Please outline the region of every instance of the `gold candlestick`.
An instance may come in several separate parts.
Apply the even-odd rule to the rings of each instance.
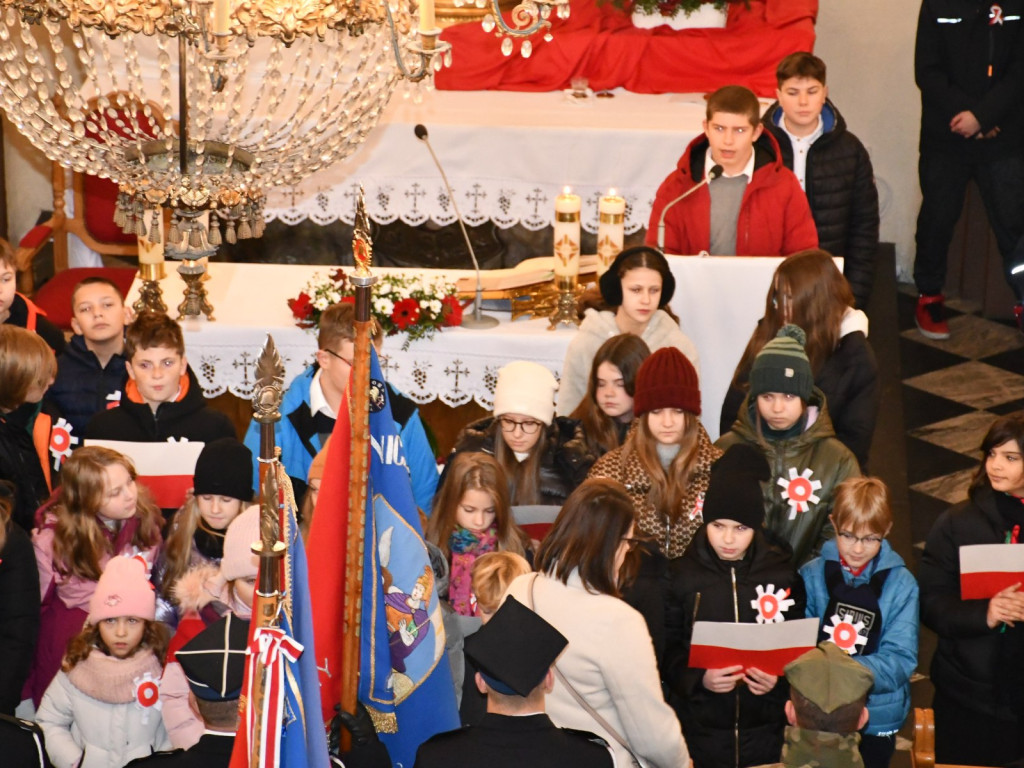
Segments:
[[[186,284],[184,299],[178,307],[179,319],[191,316],[198,316],[202,313],[211,321],[216,320],[213,316],[214,309],[208,299],[207,292],[203,284],[203,278],[206,272],[205,266],[197,260],[185,259],[177,270]]]
[[[167,307],[162,298],[162,292],[158,281],[165,277],[163,261],[156,263],[141,263],[139,273],[143,282],[139,292],[139,298],[131,305],[136,314],[146,311],[153,311],[166,314]]]

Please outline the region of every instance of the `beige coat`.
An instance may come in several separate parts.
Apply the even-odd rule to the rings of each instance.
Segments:
[[[689,764],[688,752],[676,714],[664,701],[652,642],[642,615],[617,597],[588,592],[575,571],[566,584],[543,575],[528,574],[515,579],[508,592],[525,605],[530,606],[529,587],[535,577],[533,609],[567,638],[569,643],[556,662],[557,667],[588,703],[629,743],[631,751],[647,766],[654,768],[680,768]],[[553,691],[546,697],[546,711],[557,726],[593,732],[605,739],[612,747],[617,765],[628,768],[631,764],[628,752],[581,707],[562,683],[556,679]]]

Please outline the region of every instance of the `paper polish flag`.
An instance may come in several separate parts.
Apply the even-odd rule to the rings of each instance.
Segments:
[[[819,620],[815,618],[807,618],[767,624],[698,621],[694,624],[688,665],[693,668],[716,669],[740,665],[745,669],[755,667],[766,673],[778,676],[783,676],[785,665],[817,645]]]
[[[134,464],[137,474],[137,481],[149,489],[157,506],[163,509],[177,509],[184,501],[187,490],[192,487],[194,471],[198,457],[204,446],[204,442],[143,442],[104,440],[86,440],[86,445],[106,447],[128,456]]]
[[[961,546],[959,550],[961,579],[961,599],[988,599],[1007,587],[1019,582],[1024,582],[1024,546],[1017,544],[983,544]]]

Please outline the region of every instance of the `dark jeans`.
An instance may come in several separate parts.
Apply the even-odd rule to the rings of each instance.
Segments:
[[[888,768],[896,746],[896,738],[895,734],[888,736],[880,736],[861,734],[860,752],[865,768]]]
[[[1022,723],[1018,720],[1004,720],[966,708],[955,695],[946,695],[937,690],[933,701],[935,732],[936,762],[949,764],[987,766],[1002,766],[1020,759],[1024,753],[1024,741],[1022,732]]]
[[[996,157],[984,147],[966,142],[961,152],[922,148],[919,164],[919,177],[923,198],[917,222],[914,279],[920,294],[941,294],[945,283],[948,253],[954,228],[961,214],[968,182],[973,178],[977,185],[1002,257],[1004,275],[1020,301],[1024,296],[1024,270],[1014,276],[1014,267],[1024,266],[1024,152],[1008,152]]]

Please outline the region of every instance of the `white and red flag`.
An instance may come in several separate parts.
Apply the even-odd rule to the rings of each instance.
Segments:
[[[148,488],[157,506],[163,509],[176,509],[184,503],[186,492],[192,487],[195,468],[198,457],[204,446],[203,442],[174,441],[162,442],[143,442],[87,439],[86,445],[107,447],[130,458],[136,469],[137,482]]]
[[[739,665],[747,669],[754,667],[768,674],[782,676],[785,665],[816,646],[820,623],[815,617],[785,621],[780,623],[743,623],[698,621],[694,624],[689,657],[690,668],[717,669]]]
[[[1000,591],[1017,583],[1024,583],[1024,546],[1017,544],[980,544],[978,545],[963,545],[959,549],[961,579],[961,599],[988,599]]]

